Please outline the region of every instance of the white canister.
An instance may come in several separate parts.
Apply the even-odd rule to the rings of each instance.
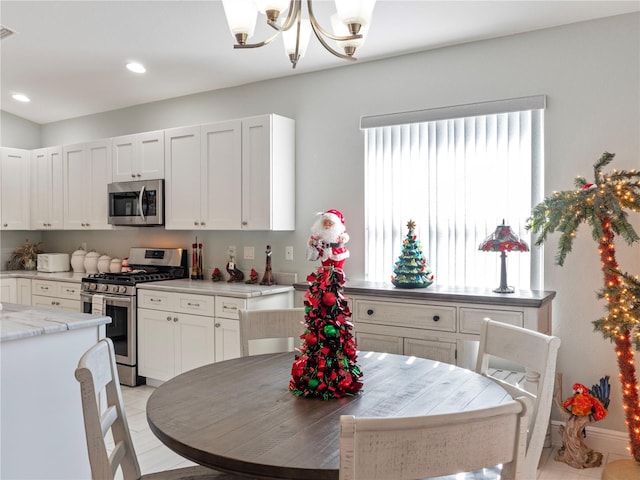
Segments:
[[[85,257],[87,252],[81,248],[73,252],[70,263],[74,273],[84,273],[85,271],[84,263]]]
[[[118,258],[113,258],[110,263],[110,272],[113,273],[120,273],[121,271],[122,266],[122,262],[123,261]]]
[[[110,271],[110,264],[112,259],[108,254],[107,256],[106,254],[99,257],[97,265],[98,271],[101,273],[105,273]]]
[[[91,274],[98,273],[98,262],[100,254],[94,251],[90,251],[85,255],[84,262],[84,266],[86,273]]]

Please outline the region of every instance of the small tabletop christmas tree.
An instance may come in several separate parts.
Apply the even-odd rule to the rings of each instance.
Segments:
[[[403,242],[402,251],[394,266],[393,273],[391,280],[396,287],[403,288],[425,288],[432,284],[434,280],[434,275],[427,261],[422,252],[422,247],[414,232],[416,225],[414,221],[410,220],[407,224],[408,232]]]
[[[349,254],[344,244],[348,241],[342,214],[336,210],[329,210],[321,215],[312,228],[312,235],[309,241],[309,260],[321,259],[322,266],[308,276],[307,280],[310,284],[305,295],[305,332],[301,335],[302,343],[298,349],[299,353],[293,363],[289,388],[296,396],[317,397],[325,399],[340,398],[356,394],[363,385],[359,380],[362,374],[356,362],[356,346],[352,331],[353,326],[349,319],[351,315],[346,297],[342,293],[345,279],[342,267]]]

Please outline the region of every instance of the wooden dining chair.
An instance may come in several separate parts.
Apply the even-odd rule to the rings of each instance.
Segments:
[[[142,475],[130,433],[126,416],[116,367],[114,347],[110,338],[101,340],[84,354],[79,361],[75,374],[80,386],[86,437],[91,472],[93,480],[114,480],[120,468],[122,480],[232,480],[240,480],[240,477],[197,466],[188,467]],[[113,447],[107,440],[110,431],[113,439]]]
[[[558,337],[547,335],[531,330],[483,318],[481,325],[479,347],[476,368],[476,372],[488,377],[508,391],[514,398],[524,396],[530,399],[533,405],[529,421],[527,443],[524,466],[525,478],[535,479],[537,470],[549,424],[552,403],[557,355],[561,342]],[[522,367],[525,373],[524,385],[513,385],[491,374],[490,361],[492,356]]]
[[[240,336],[240,350],[241,356],[246,356],[250,355],[249,342],[253,340],[268,339],[285,339],[292,338],[296,344],[300,336],[305,331],[304,322],[305,308],[289,308],[287,309],[239,310]]]
[[[482,468],[503,464],[501,480],[529,480],[523,472],[527,425],[531,406],[530,400],[523,397],[498,406],[458,413],[405,417],[363,418],[346,415],[340,416],[340,457],[339,480],[413,480],[476,471]]]

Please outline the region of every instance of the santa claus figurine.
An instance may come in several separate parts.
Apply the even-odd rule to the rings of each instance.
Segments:
[[[340,211],[331,209],[319,214],[311,229],[311,234],[308,245],[307,259],[313,261],[320,259],[323,266],[328,268],[332,266],[338,269],[342,269],[346,258],[349,258],[349,252],[345,246],[349,239],[349,235],[346,231],[344,217]]]

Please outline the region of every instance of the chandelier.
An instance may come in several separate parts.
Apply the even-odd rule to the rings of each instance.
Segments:
[[[254,48],[267,45],[281,33],[286,53],[295,69],[298,62],[305,54],[312,31],[323,46],[332,54],[342,59],[353,61],[357,60],[354,56],[355,50],[362,45],[369,27],[375,0],[335,0],[337,12],[331,16],[333,33],[328,32],[316,20],[313,10],[313,0],[307,0],[308,18],[302,18],[302,0],[222,0],[227,21],[232,34],[237,42],[233,48]],[[266,23],[276,31],[274,35],[258,43],[246,43],[254,33],[258,11],[266,15]],[[278,20],[288,8],[288,13],[285,20],[278,24]],[[336,41],[337,50],[328,44],[328,39]],[[342,49],[345,53],[340,53],[337,49]]]

